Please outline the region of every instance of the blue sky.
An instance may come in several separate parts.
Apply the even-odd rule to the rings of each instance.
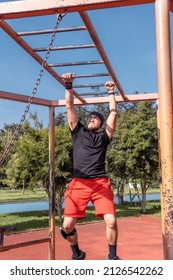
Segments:
[[[148,92],[157,92],[157,76],[156,53],[155,30],[155,21],[154,4],[117,8],[92,11],[88,12],[90,18],[101,41],[105,51],[118,78],[126,94],[131,94],[137,91],[141,93]],[[0,59],[1,63],[0,72],[0,90],[27,95],[31,95],[34,86],[40,70],[42,67],[19,46],[0,28]],[[51,16],[19,19],[6,21],[18,32],[25,31],[51,29],[55,26],[55,15]],[[47,63],[53,63],[92,60],[100,59],[95,49],[84,50],[52,52]],[[0,129],[5,124],[18,123],[25,109],[26,104],[10,101],[0,100]],[[58,99],[64,99],[64,89],[50,74],[45,71],[40,84],[36,97],[44,98],[53,100]],[[54,46],[86,44],[92,42],[86,31],[69,33],[57,33]],[[92,66],[80,67],[65,67],[55,69],[60,75],[66,72],[72,72],[78,74],[83,74],[97,72],[106,72],[101,66]],[[82,26],[83,22],[77,12],[66,15],[60,24],[60,28],[67,27]],[[34,47],[47,47],[49,43],[51,34],[23,38]],[[47,127],[48,121],[48,108],[31,105],[30,110],[33,114],[36,110],[40,119]],[[103,83],[110,78],[108,76],[100,79],[87,79],[87,84],[96,83]],[[84,80],[80,79],[75,81],[76,84],[84,84]],[[56,109],[56,113],[65,109],[65,108]],[[173,16],[171,13],[171,24],[172,26]],[[173,38],[171,29],[171,45]],[[39,54],[44,58],[44,53]]]

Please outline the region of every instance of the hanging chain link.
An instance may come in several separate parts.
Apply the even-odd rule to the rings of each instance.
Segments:
[[[44,69],[47,63],[48,58],[49,58],[52,46],[55,39],[56,32],[60,23],[62,19],[66,14],[65,13],[63,14],[57,14],[56,24],[55,25],[50,41],[45,57],[44,61],[42,63],[42,67],[40,71],[31,95],[28,100],[28,105],[27,105],[21,118],[19,123],[16,128],[5,150],[3,154],[0,159],[0,165],[2,165],[7,155],[11,149],[15,140],[17,137],[24,122],[26,118],[27,113],[29,112],[30,106],[37,92],[39,84],[40,84],[41,80],[42,77],[44,73]]]

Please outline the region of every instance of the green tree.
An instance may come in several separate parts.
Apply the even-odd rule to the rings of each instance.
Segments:
[[[28,187],[30,188],[34,188],[37,184],[37,178],[36,176],[38,171],[40,167],[40,160],[41,148],[39,144],[40,144],[41,139],[40,135],[40,131],[33,128],[28,128],[18,139],[15,143],[15,151],[11,156],[10,160],[7,162],[6,169],[6,177],[5,181],[10,187],[14,186],[16,187],[23,186],[23,190]]]
[[[2,158],[7,149],[7,147],[15,130],[17,126],[15,123],[9,125],[5,123],[3,128],[0,131],[0,158]],[[9,159],[13,150],[13,146],[11,150],[9,153],[6,154],[6,155],[3,162],[1,163],[0,168],[0,183],[1,187],[7,186],[4,180],[6,177],[6,170],[5,166],[6,162],[8,162]]]
[[[55,116],[55,126],[60,126],[58,125],[65,126],[67,120],[66,113],[67,112],[62,113],[64,112],[61,112],[56,115],[58,116]]]
[[[157,128],[156,109],[153,102],[140,102],[137,107],[132,105],[131,110],[125,110],[122,112],[120,114],[117,125],[117,131],[110,148],[108,153],[108,157],[107,161],[108,165],[108,170],[112,173],[113,172],[125,182],[140,183],[142,191],[141,211],[144,213],[146,212],[146,193],[148,188],[158,183],[159,174],[158,151],[158,137]]]
[[[3,181],[10,186],[17,186],[15,187],[23,186],[23,188],[33,188],[40,184],[43,187],[48,195],[49,197],[49,147],[48,130],[47,128],[37,129],[28,126],[29,123],[27,121],[24,128],[25,131],[22,136],[19,137],[15,145],[15,153],[11,157],[9,161],[6,166],[6,179]],[[55,128],[55,179],[56,199],[55,204],[59,219],[61,219],[62,215],[62,207],[64,195],[65,190],[68,183],[72,176],[72,145],[70,132],[68,126],[59,126]]]
[[[89,113],[89,108],[86,106],[77,106],[76,108],[79,120],[85,125],[86,124],[86,120]]]

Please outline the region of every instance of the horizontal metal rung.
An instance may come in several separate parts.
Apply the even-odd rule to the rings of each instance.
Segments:
[[[76,75],[74,74],[73,78],[86,78],[97,77],[110,76],[110,74],[108,73],[95,73],[91,74],[86,74]]]
[[[54,47],[50,49],[50,51],[54,51],[65,50],[78,49],[91,48],[95,48],[95,45],[93,44],[87,44],[85,45],[80,45],[68,46]],[[44,52],[48,51],[48,48],[34,48],[33,50],[36,52]]]
[[[97,95],[95,96],[108,94],[107,92],[102,92],[98,91],[100,92],[96,92],[84,93],[80,93],[80,96],[90,96]]]
[[[42,238],[44,239],[33,240],[20,243],[8,245],[1,247],[0,248],[0,252],[5,251],[12,249],[23,247],[33,245],[42,243],[46,242],[50,242],[51,240],[51,238]]]
[[[49,64],[50,67],[56,67],[71,66],[85,65],[98,64],[103,64],[103,61],[101,60],[96,60],[94,61],[87,61],[77,62],[61,63]]]
[[[20,32],[16,33],[20,36],[30,36],[35,35],[50,34],[54,32],[54,30],[53,29],[50,29],[46,30],[40,30],[36,31]],[[87,30],[85,26],[81,26],[77,27],[73,27],[65,28],[60,28],[55,30],[55,33],[65,32],[78,31]]]
[[[104,95],[108,95],[107,91],[102,92],[100,91],[96,92],[92,91],[94,92],[83,93],[79,93],[81,97],[82,96],[91,96],[95,95],[96,96],[101,95],[99,96]],[[115,91],[115,95],[119,93]]]
[[[87,87],[96,88],[102,87],[106,84],[103,83],[99,84],[95,84],[81,85],[73,85],[73,88],[85,88]]]

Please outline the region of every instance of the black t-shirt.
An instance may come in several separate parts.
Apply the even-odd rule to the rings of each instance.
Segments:
[[[77,126],[75,128],[72,132],[73,150],[73,160],[74,168],[73,177],[78,178],[89,178],[106,177],[105,164],[105,158],[108,145],[111,141],[105,131],[97,132],[93,132],[84,127],[83,123],[78,122]]]

